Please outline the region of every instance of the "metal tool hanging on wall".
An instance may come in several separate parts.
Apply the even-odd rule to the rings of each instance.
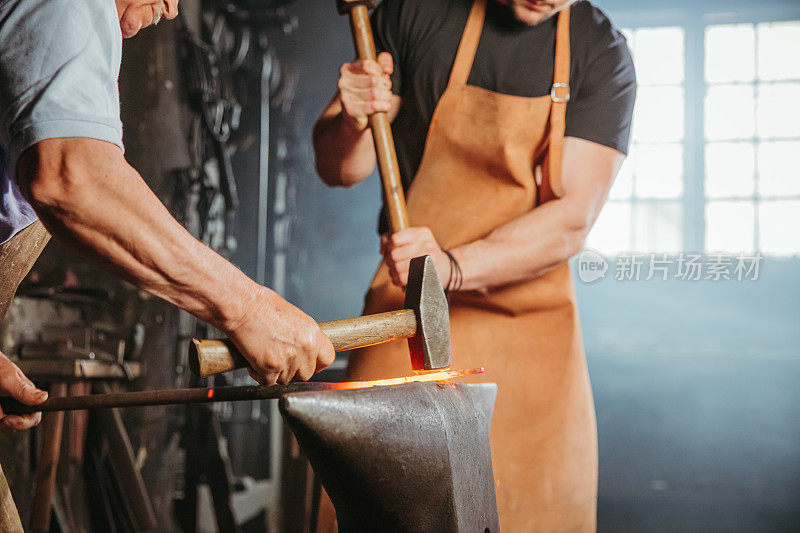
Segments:
[[[228,54],[220,48],[220,32],[204,27],[203,39],[195,35],[183,20],[181,24],[182,52],[189,101],[196,114],[193,121],[190,140],[192,164],[190,168],[182,170],[182,179],[175,195],[185,194],[187,189],[197,188],[196,214],[199,220],[198,237],[213,248],[229,253],[236,249],[236,241],[231,230],[239,207],[239,197],[231,160],[231,153],[235,147],[230,143],[232,134],[239,126],[241,107],[234,94],[232,71]],[[219,197],[222,201],[222,211],[216,203]]]

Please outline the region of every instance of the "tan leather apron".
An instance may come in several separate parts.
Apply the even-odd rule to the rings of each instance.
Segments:
[[[594,408],[583,350],[574,290],[566,261],[539,278],[493,290],[487,295],[469,291],[452,295],[451,311],[453,369],[484,366],[487,374],[477,381],[495,381],[499,388],[491,435],[501,529],[508,532],[591,531],[595,529],[597,475],[597,447]],[[569,73],[569,7],[558,14],[554,84],[551,95],[536,98],[504,95],[467,84],[485,17],[486,0],[474,1],[446,90],[435,108],[419,170],[407,195],[411,225],[430,227],[442,248],[452,248],[475,240],[561,194],[561,163]],[[348,379],[373,379],[412,374],[406,343],[392,343],[360,350],[350,356]],[[365,314],[402,308],[403,292],[391,283],[386,265],[381,263],[366,297]],[[536,166],[542,168],[540,184],[536,183]]]

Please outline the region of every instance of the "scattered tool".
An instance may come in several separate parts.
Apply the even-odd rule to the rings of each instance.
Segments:
[[[449,367],[451,362],[449,311],[447,300],[430,256],[421,256],[411,260],[403,310],[394,311],[322,323],[321,327],[331,340],[336,351],[355,349],[400,339],[408,338],[412,367],[416,371],[439,369]],[[195,340],[192,345],[189,361],[190,368],[197,374],[204,377],[219,373],[249,366],[247,361],[230,340]]]
[[[378,112],[369,115],[368,120],[372,133],[377,156],[379,172],[383,188],[385,203],[392,232],[397,232],[410,227],[406,203],[389,118],[386,112]],[[375,4],[373,0],[337,0],[337,7],[340,14],[349,14],[351,30],[356,51],[359,59],[364,60],[376,60],[377,56],[369,16],[369,9],[373,8]]]
[[[460,370],[447,370],[405,377],[370,381],[334,383],[320,382],[295,382],[285,385],[259,386],[235,386],[212,388],[191,388],[97,394],[78,396],[55,396],[38,405],[29,406],[8,398],[0,399],[0,406],[5,414],[28,414],[38,412],[64,411],[109,408],[220,402],[275,399],[291,393],[332,390],[346,390],[420,382],[447,381],[484,372],[483,368],[475,368]]]

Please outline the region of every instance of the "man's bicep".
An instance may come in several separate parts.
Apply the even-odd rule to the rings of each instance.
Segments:
[[[119,146],[111,142],[79,137],[45,139],[35,143],[26,149],[20,156],[16,170],[17,183],[26,199],[37,205],[48,204],[58,200],[60,196],[66,195],[78,185],[102,181],[104,176],[115,175],[130,169]]]
[[[633,109],[636,95],[636,85],[634,65],[627,45],[621,36],[601,52],[586,68],[580,88],[572,97],[567,106],[566,127],[566,135],[587,140],[627,153],[631,130]]]
[[[562,176],[562,182],[565,194],[561,200],[568,206],[579,224],[591,227],[600,212],[615,178],[626,156],[614,149],[594,142],[568,136],[564,141]]]

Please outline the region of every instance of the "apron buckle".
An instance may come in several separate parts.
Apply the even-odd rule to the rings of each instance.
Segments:
[[[552,102],[560,103],[564,103],[568,102],[570,98],[569,85],[568,83],[553,83],[550,94]],[[561,97],[557,96],[557,88],[565,88],[566,92],[565,96]]]

